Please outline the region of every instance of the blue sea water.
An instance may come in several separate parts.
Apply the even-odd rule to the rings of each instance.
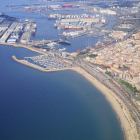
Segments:
[[[115,113],[103,94],[81,75],[74,71],[64,71],[58,72],[44,73],[39,71],[23,65],[16,62],[11,58],[12,55],[16,55],[18,59],[22,59],[25,56],[33,56],[38,54],[22,48],[16,48],[9,46],[0,45],[0,140],[61,140],[123,140],[124,136],[118,119]]]
[[[10,4],[28,4],[28,3],[33,5],[35,3],[39,3],[36,1],[20,0],[13,0],[12,2],[7,0],[4,1],[3,1],[0,8],[1,8],[0,12],[3,12],[9,15],[10,16],[19,18],[21,21],[25,21],[27,19],[32,19],[36,22],[37,26],[37,28],[35,36],[33,36],[32,35],[31,40],[41,40],[45,39],[47,40],[58,39],[62,37],[58,35],[61,34],[62,34],[63,31],[62,30],[58,30],[55,28],[54,27],[55,20],[46,20],[48,19],[41,14],[61,13],[71,13],[84,14],[86,13],[82,10],[61,11],[52,11],[34,12],[24,12],[22,8],[17,7],[19,6],[14,7],[18,9],[9,10],[12,8],[6,7],[5,6],[5,5]],[[87,45],[94,46],[100,38],[101,40],[102,38],[103,37],[93,38],[93,36],[88,37],[86,36],[81,36],[81,37],[69,39],[68,41],[72,43],[71,44],[69,47],[69,45],[65,46],[60,44],[56,47],[57,51],[59,49],[63,49],[61,48],[66,47],[66,51],[69,52],[75,52],[80,49],[81,50],[82,50],[89,46]],[[112,25],[116,22],[114,21],[110,21],[108,25],[104,28],[111,30],[111,25]],[[39,2],[41,4],[47,5],[48,4],[61,4],[57,2]],[[107,18],[112,19],[112,18],[114,19],[115,17],[106,15]],[[86,14],[90,14],[92,13],[88,13]]]
[[[65,71],[44,73],[18,63],[13,60],[11,56],[14,55],[19,59],[23,59],[25,57],[39,55],[38,53],[32,52],[23,48],[15,48],[11,46],[0,45],[0,140],[70,140],[124,140],[124,135],[119,121],[115,113],[103,94],[81,75],[74,71]],[[24,13],[21,9],[9,10],[10,9],[3,6],[9,4],[14,4],[37,3],[37,1],[20,0],[16,0],[10,1],[6,0],[1,3],[1,12],[4,12],[11,16],[20,17],[23,21],[27,18],[34,18],[38,26],[37,30],[36,35],[33,39],[50,39],[59,37],[59,31],[53,28],[53,21],[49,21],[39,13]],[[83,36],[77,39],[71,40],[72,44],[69,48],[67,48],[70,53],[78,49],[83,49],[85,41]],[[93,44],[98,40],[92,39]],[[110,29],[110,26],[106,27]],[[61,48],[62,46],[58,46]]]

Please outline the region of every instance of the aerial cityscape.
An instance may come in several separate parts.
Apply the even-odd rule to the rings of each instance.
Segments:
[[[1,78],[0,111],[2,111],[0,124],[2,124],[0,135],[2,140],[32,139],[36,140],[41,139],[60,140],[58,139],[71,140],[86,140],[90,139],[105,140],[140,140],[140,0],[114,1],[115,0],[95,1],[76,1],[72,0],[68,1],[58,0],[51,1],[43,0],[27,0],[21,1],[15,0],[12,2],[7,0],[1,4],[0,19],[0,48],[1,70],[0,68]]]

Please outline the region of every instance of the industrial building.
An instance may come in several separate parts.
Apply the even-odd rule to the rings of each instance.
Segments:
[[[11,33],[6,31],[2,37],[0,38],[0,42],[5,43],[10,35]]]
[[[91,28],[92,23],[99,23],[100,21],[100,19],[98,18],[78,18],[74,19],[65,19],[57,20],[55,26],[56,27],[59,29],[76,29],[74,30],[79,29],[84,29],[82,28],[86,29],[85,26],[87,26],[87,29],[90,30]]]
[[[0,23],[0,42],[4,43],[5,42],[11,43],[15,43],[19,38],[22,33],[24,27],[24,23],[16,21],[13,22],[5,19]]]
[[[22,35],[22,36],[20,40],[21,43],[25,44],[29,42],[31,36],[30,32],[24,32]]]
[[[17,39],[18,38],[11,37],[6,41],[9,43],[16,43]]]

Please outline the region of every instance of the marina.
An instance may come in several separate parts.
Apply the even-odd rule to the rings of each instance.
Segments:
[[[27,56],[36,56],[37,53],[21,48],[17,48],[10,46],[7,47],[3,45],[0,48],[0,53],[1,65],[3,69],[0,69],[1,85],[0,83],[1,93],[0,103],[1,109],[1,119],[0,121],[2,129],[1,130],[2,135],[1,138],[7,140],[15,138],[16,140],[20,138],[22,140],[28,139],[29,136],[31,140],[37,140],[41,138],[43,140],[47,139],[52,140],[60,140],[62,136],[69,140],[73,138],[84,140],[89,138],[98,139],[96,138],[104,139],[103,133],[105,135],[107,134],[101,129],[100,131],[99,123],[102,128],[106,128],[106,131],[109,133],[113,130],[111,138],[104,140],[109,140],[113,139],[118,140],[114,138],[117,132],[117,137],[123,140],[123,133],[119,122],[115,114],[110,105],[100,91],[95,88],[92,84],[81,75],[76,72],[71,70],[55,72],[41,72],[16,62],[12,60],[11,56],[13,55],[13,52],[18,59],[22,59],[22,57]],[[104,112],[108,111],[106,118],[102,119],[103,114],[104,116]],[[100,99],[104,107],[104,108],[96,101]],[[113,126],[109,120],[110,119],[114,122]],[[96,109],[97,104],[99,106],[99,110]],[[29,134],[27,127],[31,129]],[[72,134],[68,137],[70,130]],[[85,123],[88,126],[84,129]],[[91,109],[91,104],[95,108]],[[111,124],[107,128],[106,127],[107,124]],[[67,131],[67,125],[69,125],[69,129]],[[79,124],[83,128],[81,129],[79,128]],[[97,110],[97,118],[95,116]],[[93,132],[101,132],[98,134]],[[74,125],[77,121],[77,126]],[[76,113],[78,109],[80,112]],[[51,105],[54,108],[50,108]],[[7,75],[7,80],[5,78]],[[73,79],[73,82],[70,81]],[[77,88],[77,84],[79,85]],[[35,130],[37,133],[35,134]],[[61,136],[59,132],[61,132]],[[82,134],[79,132],[83,132]]]
[[[118,139],[125,139],[120,123],[114,111],[113,113],[116,118],[115,122],[111,112],[105,105],[99,94],[93,94],[98,92],[99,90],[95,91],[89,88],[88,86],[94,87],[89,81],[93,81],[94,85],[99,84],[102,92],[106,90],[104,86],[97,81],[87,72],[75,68],[78,66],[73,63],[75,56],[86,52],[93,53],[95,49],[101,49],[113,43],[112,39],[108,37],[110,30],[104,28],[107,24],[111,25],[106,17],[100,16],[98,21],[100,22],[89,24],[84,21],[80,21],[82,24],[78,22],[75,24],[70,22],[66,27],[59,27],[54,20],[61,20],[65,22],[64,18],[52,20],[48,19],[41,14],[62,14],[69,10],[67,15],[82,15],[84,12],[79,10],[81,5],[85,5],[87,3],[84,3],[78,6],[78,1],[75,8],[73,3],[57,3],[52,4],[49,2],[43,5],[61,5],[61,8],[51,9],[44,10],[40,8],[45,2],[33,3],[33,0],[29,5],[27,1],[23,4],[21,3],[18,5],[8,5],[4,8],[10,8],[11,15],[17,17],[19,10],[21,15],[19,23],[24,23],[24,25],[20,35],[15,34],[11,36],[12,33],[9,35],[5,41],[0,43],[1,44],[17,46],[23,46],[28,49],[37,50],[44,55],[28,54],[28,50],[20,48],[8,47],[4,47],[0,48],[5,51],[7,55],[11,54],[17,56],[17,62],[23,62],[22,64],[47,72],[45,76],[44,73],[29,68],[15,62],[16,67],[12,67],[10,63],[15,63],[10,61],[8,66],[12,74],[7,74],[10,79],[14,73],[18,75],[14,80],[20,78],[19,83],[23,82],[23,84],[19,84],[23,90],[17,91],[19,98],[17,100],[18,104],[21,98],[22,99],[20,109],[23,113],[19,113],[13,117],[9,118],[13,122],[18,121],[13,126],[11,122],[8,122],[8,125],[13,128],[12,134],[17,134],[13,131],[18,129],[19,133],[22,129],[22,134],[18,133],[18,135],[13,136],[9,134],[9,136],[5,135],[8,127],[4,123],[2,132],[7,139],[10,139],[14,137],[26,139],[30,138],[36,140],[41,138],[44,139],[66,139],[94,139],[103,139],[107,138],[107,140]],[[120,102],[120,99],[115,97],[113,101],[114,92],[111,92],[110,96],[118,110],[120,107],[116,100]],[[25,129],[28,123],[31,134],[26,135],[29,131]],[[2,117],[2,122],[7,122],[7,117],[6,113],[3,119]],[[29,91],[27,94],[23,91],[29,87]],[[86,81],[87,77],[89,83],[82,83]],[[21,108],[25,105],[29,110],[29,112],[26,108]],[[29,9],[29,12],[25,12],[24,9]],[[19,65],[19,74],[16,72]],[[34,122],[37,122],[33,131]],[[91,14],[96,20],[96,15]],[[76,71],[76,73],[70,70],[71,68]],[[33,87],[37,87],[33,92],[32,91]],[[49,71],[58,71],[60,72],[52,72],[51,74]],[[27,97],[31,95],[33,100]],[[71,113],[67,117],[67,111]],[[101,20],[105,19],[104,25]],[[15,42],[16,36],[19,36],[17,40]],[[21,49],[20,54],[16,52]],[[66,97],[63,102],[61,98]],[[91,20],[85,17],[86,21]],[[5,59],[9,58],[4,54]],[[77,98],[80,101],[78,106]],[[29,22],[32,18],[34,22]],[[67,69],[69,71],[59,71]],[[22,75],[26,79],[22,80]],[[14,83],[14,82],[8,85],[10,90],[10,85]],[[32,104],[34,108],[29,108]],[[124,115],[123,123],[126,119]],[[68,132],[72,132],[70,137]],[[11,49],[8,53],[7,48]],[[85,124],[88,128],[84,129]],[[79,72],[81,75],[77,78]],[[3,76],[3,85],[5,82]],[[24,110],[27,110],[27,116]],[[2,68],[6,69],[3,64]],[[78,9],[78,11],[74,11],[74,9]],[[105,119],[101,119],[103,115]],[[26,118],[25,122],[21,124],[24,120]],[[83,78],[77,81],[80,77]],[[27,85],[24,87],[24,82]],[[107,100],[109,99],[107,95],[106,93]],[[106,98],[103,97],[106,103]],[[37,107],[35,102],[38,102]],[[17,95],[15,91],[14,96]],[[6,31],[11,27],[9,26]],[[78,81],[76,84],[73,82]],[[18,120],[17,116],[21,119]],[[21,5],[21,8],[17,7]],[[34,24],[36,24],[36,29],[34,25]],[[26,38],[22,39],[22,36]],[[25,73],[25,76],[21,73]],[[33,84],[30,80],[33,80]],[[63,89],[60,89],[61,85]],[[72,102],[72,105],[68,104]],[[87,117],[84,117],[86,113]],[[75,16],[75,21],[77,20]],[[29,101],[29,106],[27,105]],[[29,118],[28,116],[33,116]],[[98,118],[100,118],[98,123]],[[88,12],[87,15],[90,15]],[[27,68],[28,72],[26,72]],[[110,113],[103,113],[108,112]]]
[[[63,60],[59,58],[51,56],[52,55],[45,56],[47,55],[39,55],[41,56],[29,57],[25,57],[24,60],[25,60],[24,62],[31,64],[33,64],[40,67],[45,70],[55,70],[59,69],[57,70],[61,69],[70,68],[76,67],[75,63],[74,65],[72,61],[68,60]]]

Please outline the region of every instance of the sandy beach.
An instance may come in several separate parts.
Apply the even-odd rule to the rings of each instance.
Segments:
[[[78,67],[77,68],[73,68],[73,70],[74,70],[82,75],[88,80],[97,88],[103,93],[113,108],[119,118],[120,122],[122,125],[125,136],[125,139],[128,140],[137,140],[139,139],[137,133],[136,124],[132,118],[130,113],[127,107],[126,106],[118,96],[112,91],[99,82],[99,81],[82,69],[83,68]],[[123,106],[123,108],[120,107]]]
[[[68,68],[63,69],[49,70],[45,70],[40,68],[35,65],[30,65],[32,64],[25,63],[25,60],[19,60],[14,56],[12,56],[13,59],[18,62],[27,66],[34,68],[43,72],[48,72],[64,70],[73,70],[77,72],[82,75],[88,80],[97,88],[104,94],[106,98],[109,102],[113,108],[119,118],[120,122],[122,125],[126,140],[138,140],[138,137],[136,128],[136,124],[132,118],[130,113],[128,109],[124,103],[122,101],[116,94],[101,83],[96,79],[81,68],[80,67]]]

